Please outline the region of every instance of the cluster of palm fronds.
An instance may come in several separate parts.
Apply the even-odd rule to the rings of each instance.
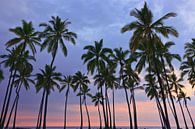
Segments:
[[[173,27],[165,25],[164,21],[171,17],[175,17],[176,13],[168,13],[154,22],[152,13],[145,3],[143,8],[131,11],[130,15],[135,17],[136,20],[124,26],[121,30],[122,34],[123,32],[134,31],[129,43],[130,47],[130,51],[119,48],[112,49],[103,47],[103,38],[99,41],[95,41],[94,45],[89,45],[84,47],[85,52],[81,57],[84,63],[87,67],[88,73],[86,74],[79,71],[72,75],[63,76],[62,73],[56,71],[55,60],[59,46],[60,46],[65,57],[67,56],[67,48],[64,41],[74,44],[77,37],[76,33],[69,31],[68,26],[71,23],[67,20],[62,20],[58,17],[54,17],[47,23],[39,24],[45,29],[41,32],[35,31],[31,22],[22,21],[23,25],[9,30],[18,36],[12,39],[6,43],[7,49],[7,53],[1,56],[1,62],[9,71],[9,75],[7,79],[7,85],[0,118],[0,128],[7,128],[11,126],[16,129],[17,111],[22,86],[29,90],[31,84],[35,86],[37,91],[42,93],[38,115],[36,128],[46,128],[46,124],[48,101],[50,93],[56,88],[61,92],[65,90],[64,125],[66,129],[67,118],[66,118],[69,94],[71,89],[79,96],[80,102],[80,128],[83,128],[83,104],[86,111],[88,122],[88,128],[91,128],[90,115],[87,103],[87,99],[91,99],[97,108],[100,124],[99,128],[111,128],[116,129],[115,108],[115,90],[124,90],[124,95],[126,99],[129,122],[129,129],[138,129],[136,101],[135,98],[135,89],[144,89],[147,97],[156,102],[157,107],[162,128],[167,129],[171,129],[169,115],[173,116],[177,129],[181,127],[178,117],[180,110],[175,106],[178,104],[181,110],[186,129],[189,128],[185,117],[189,117],[193,127],[195,129],[194,123],[188,107],[187,100],[190,99],[184,91],[185,87],[182,83],[186,78],[193,87],[195,86],[195,40],[193,39],[192,43],[186,43],[185,48],[185,53],[183,61],[179,54],[174,54],[170,52],[170,47],[176,44],[170,41],[163,44],[161,37],[168,38],[170,35],[178,37],[178,33]],[[32,61],[35,61],[36,48],[39,46],[43,51],[46,47],[48,51],[52,56],[51,64],[46,64],[44,69],[41,69],[39,74],[32,75],[33,69]],[[181,62],[180,69],[182,73],[180,77],[176,76],[174,67],[171,62],[175,59]],[[94,84],[98,92],[94,95],[91,94],[89,85]],[[139,76],[141,72],[145,73],[145,78],[141,84]],[[88,74],[92,75],[94,81],[91,82],[87,75]],[[3,73],[1,69],[0,77],[3,81]],[[168,109],[171,109],[171,114],[168,114]],[[14,100],[11,106],[11,98]],[[110,91],[112,96],[107,95]],[[10,125],[12,119],[14,124]],[[15,89],[15,94],[12,93]],[[187,113],[185,114],[185,108]]]

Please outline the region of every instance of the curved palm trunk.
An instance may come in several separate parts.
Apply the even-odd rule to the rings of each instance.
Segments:
[[[13,129],[15,129],[16,121],[17,116],[17,112],[19,100],[19,93],[22,85],[22,81],[19,86],[18,91],[16,88],[16,95],[17,93],[16,97],[17,97],[15,111],[13,124]]]
[[[181,104],[180,100],[178,101],[180,106],[180,107],[184,121],[185,127],[187,129],[189,129],[187,125],[187,123],[184,113],[183,108]]]
[[[44,89],[43,93],[40,105],[39,110],[39,112],[37,120],[37,124],[36,129],[40,129],[41,128],[42,120],[42,116],[43,106],[45,95],[45,91]]]
[[[163,105],[165,113],[166,119],[166,124],[168,129],[171,129],[169,120],[167,107],[166,103],[166,99],[163,87],[162,83],[163,84],[161,77],[160,78],[160,74],[158,68],[158,67],[155,61],[154,62],[155,68],[158,80],[158,81],[162,95]],[[153,51],[153,56],[154,56],[154,52]],[[156,59],[155,58],[155,57],[152,58]]]
[[[13,89],[14,83],[14,81],[15,77],[14,77],[16,73],[16,69],[13,74],[13,76],[11,80],[10,90],[9,90],[7,102],[5,106],[5,111],[3,115],[2,121],[1,125],[3,129],[4,125],[6,119],[9,106],[11,97],[12,93],[11,95]]]
[[[132,119],[131,112],[130,103],[128,97],[128,95],[126,87],[124,87],[126,100],[128,108],[129,118],[130,129],[133,129]]]
[[[85,107],[87,115],[88,121],[88,129],[91,129],[91,126],[89,113],[87,106],[86,99],[84,100],[85,102]]]
[[[99,104],[98,105],[98,113],[99,115],[100,127],[98,128],[102,129],[102,122],[100,109]]]
[[[68,88],[66,92],[65,104],[64,113],[64,129],[66,129],[66,126],[67,120],[66,120],[67,108],[68,97],[69,91],[69,86],[68,84]]]
[[[11,74],[13,74],[13,70],[11,70],[9,78],[7,87],[6,92],[4,99],[3,105],[1,113],[0,122],[0,127],[4,128],[2,126],[2,119],[4,114],[5,106],[5,105],[7,101],[9,91],[10,87],[11,79],[13,75]]]
[[[193,129],[195,129],[195,127],[192,117],[188,108],[187,104],[185,104],[185,106],[186,108],[191,121]]]
[[[157,99],[156,102],[159,115],[160,120],[162,128],[163,129],[165,129],[164,122],[163,124],[163,119],[160,106],[157,102]]]
[[[108,115],[107,115],[109,119],[108,121],[110,121],[108,123],[110,124],[110,128],[112,128],[112,119],[111,112],[109,99],[108,94],[108,88],[106,88],[106,101],[107,111]]]
[[[49,94],[47,90],[46,92],[45,105],[44,104],[45,108],[44,106],[44,112],[43,125],[43,129],[46,129],[46,124],[47,112],[47,108],[48,100],[48,96]]]
[[[115,116],[115,97],[114,92],[115,88],[113,87],[112,93],[113,97],[113,129],[116,129]]]
[[[136,105],[134,93],[134,90],[133,90],[131,95],[132,97],[133,110],[134,114],[134,128],[137,129],[138,129],[137,118],[137,114]]]
[[[84,128],[83,127],[83,119],[82,106],[82,99],[80,94],[80,129]],[[80,87],[80,92],[81,90],[81,85]]]
[[[179,123],[176,109],[175,104],[173,99],[172,94],[170,90],[169,82],[168,81],[166,72],[164,60],[162,56],[163,55],[159,55],[161,56],[161,61],[163,65],[163,71],[165,75],[165,79],[168,87],[168,89],[165,89],[169,92],[168,93],[171,100],[172,107],[171,110],[173,107],[172,113],[173,111],[173,116],[174,116],[177,127],[177,129],[180,129],[180,127]]]

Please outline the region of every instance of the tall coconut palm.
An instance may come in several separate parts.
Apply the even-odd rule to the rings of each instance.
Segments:
[[[76,33],[69,31],[68,27],[71,23],[68,19],[64,20],[57,16],[57,17],[52,16],[50,21],[48,23],[44,23],[40,24],[41,27],[45,27],[44,28],[43,32],[41,32],[40,37],[44,39],[44,40],[41,46],[41,50],[45,49],[47,46],[47,51],[52,54],[52,58],[51,65],[52,66],[54,62],[58,49],[59,45],[60,46],[65,57],[67,56],[67,48],[65,44],[65,41],[67,41],[73,44],[77,43],[75,41],[75,40],[77,37]]]
[[[131,39],[129,44],[130,48],[132,51],[133,52],[138,48],[139,44],[144,43],[146,43],[148,47],[151,52],[151,57],[148,59],[153,60],[155,59],[155,52],[153,51],[155,48],[155,43],[157,42],[152,42],[157,39],[160,40],[160,36],[167,37],[169,37],[169,35],[178,36],[178,32],[172,27],[170,26],[166,26],[164,23],[165,20],[171,17],[175,17],[177,15],[174,13],[168,13],[157,20],[153,22],[153,15],[151,11],[148,7],[145,1],[144,7],[139,10],[139,9],[132,10],[130,14],[130,15],[135,17],[137,20],[130,23],[124,26],[121,30],[122,33],[129,31],[133,31],[133,35]],[[162,93],[163,106],[165,111],[166,119],[166,124],[167,128],[171,128],[170,125],[166,103],[166,101],[165,94],[163,90],[162,79],[161,80],[159,70],[157,66],[157,64],[154,60],[154,65],[158,78],[158,80]]]
[[[124,69],[125,63],[128,58],[129,54],[129,51],[128,50],[124,50],[121,48],[117,49],[119,48],[115,48],[113,51],[112,57],[114,62],[117,64],[119,64],[120,69],[119,72],[119,78],[120,80],[119,84],[124,87],[123,90],[124,88],[126,100],[128,108],[129,118],[130,129],[132,129],[133,128],[132,119],[130,105],[130,103],[128,95],[127,87],[125,86],[125,82],[123,76],[124,78]]]
[[[182,76],[186,75],[187,74],[188,81],[189,81],[193,88],[195,85],[195,53],[194,55],[195,51],[195,38],[194,40],[193,38],[191,43],[186,43],[185,45],[185,49],[184,60],[181,65],[180,69],[182,70]]]
[[[90,82],[87,76],[79,71],[73,76],[73,78],[74,90],[77,91],[75,90],[79,90],[79,92],[81,92],[83,87],[87,87]],[[83,127],[83,118],[82,103],[82,97],[80,94],[79,98],[80,96],[80,122],[81,126],[80,124],[80,129],[84,128]],[[90,124],[89,122],[88,124]]]
[[[23,86],[28,90],[30,86],[30,83],[34,84],[34,81],[30,78],[31,76],[32,70],[33,72],[33,68],[32,64],[30,64],[29,60],[34,60],[35,62],[35,60],[34,56],[30,56],[28,51],[24,52],[22,56],[21,56],[19,61],[18,59],[18,64],[16,65],[17,67],[17,72],[14,76],[15,80],[14,78],[14,85],[16,88],[16,95],[14,100],[15,100],[13,104],[12,109],[15,107],[15,112],[14,117],[13,128],[15,128],[17,112],[18,103],[19,101],[19,97],[21,86]],[[8,121],[7,120],[7,125],[6,125],[8,128],[9,123],[12,113],[13,110],[11,110]]]
[[[103,39],[99,40],[101,41],[95,41],[94,47],[93,45],[89,45],[84,47],[84,50],[88,50],[87,51],[86,53],[81,56],[83,57],[81,57],[85,64],[86,62],[87,64],[87,70],[91,73],[93,74],[96,70],[99,75],[100,73],[100,69],[105,67],[105,66],[109,61],[108,55],[113,52],[112,51],[112,50],[108,48],[104,48],[103,45]],[[102,95],[102,106],[104,118],[105,127],[108,127],[107,117],[105,111],[105,106],[103,97]],[[103,88],[101,87],[100,87],[100,91],[103,96]]]
[[[13,88],[14,86],[15,76],[19,70],[20,69],[26,64],[30,64],[27,62],[32,59],[34,60],[34,58],[33,56],[29,56],[29,52],[27,51],[23,52],[21,56],[21,51],[19,47],[16,48],[11,50],[7,49],[7,50],[9,53],[10,54],[1,55],[1,58],[3,58],[3,61],[0,63],[2,63],[6,66],[4,67],[9,67],[10,75],[8,80],[8,84],[5,97],[4,99],[2,111],[1,118],[1,126],[4,126],[5,121],[7,117],[7,114],[9,107],[11,97]]]
[[[193,129],[195,129],[195,127],[192,116],[191,117],[190,109],[189,111],[187,100],[191,100],[192,99],[188,96],[186,95],[188,94],[184,93],[184,91],[180,90],[179,97],[178,99],[183,99],[184,105],[188,113],[190,120],[192,124]]]
[[[64,78],[61,83],[62,87],[61,86],[60,92],[64,90],[66,87],[65,100],[64,115],[64,129],[66,129],[66,125],[67,121],[66,117],[67,111],[67,106],[69,93],[71,86],[73,88],[74,87],[73,84],[73,77],[69,75],[70,76],[64,76]]]
[[[36,89],[38,93],[42,88],[43,90],[43,94],[42,98],[43,98],[40,104],[40,105],[44,105],[44,109],[43,124],[43,129],[46,129],[46,121],[47,115],[48,99],[49,95],[51,92],[52,90],[53,92],[55,87],[59,89],[60,89],[60,87],[59,83],[61,80],[61,73],[55,71],[56,69],[56,67],[51,67],[50,65],[46,65],[44,69],[43,70],[42,68],[40,73],[36,74],[36,81],[37,79],[36,85]],[[37,128],[40,128],[42,121],[42,117],[40,117],[40,120]]]
[[[95,105],[96,106],[97,106],[99,118],[100,125],[99,128],[102,129],[102,121],[101,117],[100,106],[102,103],[102,97],[103,95],[99,92],[98,92],[93,96],[92,97],[92,101]]]

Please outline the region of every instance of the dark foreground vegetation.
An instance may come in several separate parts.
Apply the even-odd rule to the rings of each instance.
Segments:
[[[51,17],[50,21],[39,24],[43,31],[39,32],[34,29],[32,22],[22,21],[22,25],[9,30],[17,36],[6,43],[7,52],[0,56],[1,65],[9,70],[9,75],[5,76],[7,81],[6,91],[3,92],[5,95],[0,115],[0,129],[11,127],[16,128],[17,122],[17,114],[21,91],[21,87],[29,90],[30,86],[35,86],[37,93],[41,92],[40,104],[37,113],[37,120],[36,129],[47,128],[47,118],[49,95],[56,89],[61,92],[65,92],[64,117],[64,129],[66,129],[67,111],[70,90],[74,91],[80,101],[80,128],[83,129],[83,115],[87,115],[88,124],[88,128],[91,129],[90,113],[87,102],[92,101],[97,109],[99,120],[99,128],[116,129],[115,108],[115,91],[119,89],[123,90],[126,101],[129,120],[129,129],[138,129],[139,125],[137,118],[137,112],[139,112],[136,107],[135,90],[144,90],[147,97],[155,102],[159,115],[160,123],[163,129],[171,129],[170,116],[174,118],[177,129],[181,128],[180,122],[177,115],[181,112],[186,129],[190,127],[195,128],[192,116],[188,107],[188,101],[191,98],[184,92],[185,86],[181,83],[186,80],[191,84],[192,88],[195,86],[195,38],[189,43],[185,43],[185,54],[182,59],[179,54],[170,53],[170,48],[176,45],[171,41],[163,42],[161,38],[168,39],[169,36],[179,37],[178,31],[171,26],[165,24],[165,21],[177,15],[171,12],[166,14],[155,21],[151,11],[145,3],[142,9],[133,9],[130,13],[135,19],[120,29],[122,33],[132,31],[133,33],[130,38],[129,49],[125,50],[121,48],[110,49],[103,46],[103,39],[95,41],[93,45],[88,45],[83,48],[85,52],[81,57],[88,70],[86,74],[79,71],[72,75],[64,75],[56,70],[55,61],[58,51],[62,51],[65,57],[68,53],[66,43],[76,44],[77,33],[69,31],[70,21],[61,19],[60,17]],[[33,61],[36,61],[35,56],[39,46],[41,51],[46,49],[51,54],[52,58],[51,63],[44,66],[39,73],[33,74]],[[89,86],[90,82],[88,74],[93,75],[94,83],[97,93],[91,94]],[[181,76],[176,76],[175,72],[175,68],[171,62],[176,59],[180,65]],[[139,76],[143,70],[145,74],[145,80],[141,84]],[[1,68],[0,77],[2,81],[4,78],[2,69]],[[187,125],[187,120],[190,120],[191,125]],[[168,109],[172,112],[168,115]],[[86,110],[86,114],[83,114],[83,110]],[[108,91],[112,93],[110,97]],[[13,104],[9,101],[13,99]],[[178,104],[180,109],[176,108]]]

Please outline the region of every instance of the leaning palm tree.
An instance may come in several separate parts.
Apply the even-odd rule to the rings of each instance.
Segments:
[[[186,109],[189,116],[190,120],[192,124],[193,129],[195,129],[195,127],[192,116],[191,117],[190,109],[189,111],[187,100],[191,100],[192,99],[188,96],[187,95],[187,94],[183,92],[185,91],[180,90],[179,97],[179,99],[183,99],[184,105]]]
[[[66,87],[65,100],[64,115],[64,129],[66,129],[66,125],[67,121],[66,117],[67,111],[67,106],[69,93],[71,86],[73,89],[73,77],[69,75],[70,76],[64,76],[64,78],[61,83],[62,87],[60,88],[60,92],[64,90]]]
[[[186,43],[185,45],[185,49],[184,60],[181,65],[180,69],[182,70],[182,76],[186,75],[187,73],[187,78],[190,83],[192,86],[193,88],[195,85],[195,66],[194,68],[195,64],[195,38],[194,40],[193,38],[191,43]]]
[[[98,92],[93,96],[92,97],[92,101],[95,105],[96,106],[97,106],[99,118],[100,125],[99,128],[102,129],[102,121],[101,117],[100,106],[102,103],[102,94],[99,92]]]
[[[17,112],[17,109],[19,100],[20,90],[23,85],[27,90],[28,90],[30,86],[30,83],[34,84],[34,81],[30,78],[31,76],[32,70],[33,72],[33,67],[31,63],[28,61],[32,60],[36,61],[35,60],[34,56],[30,56],[28,51],[27,51],[25,52],[24,52],[22,56],[21,56],[19,61],[18,59],[18,62],[16,66],[17,66],[17,72],[14,76],[14,85],[16,88],[16,94],[13,105],[11,109],[12,109],[10,113],[9,118],[7,121],[7,123],[6,127],[8,127],[9,123],[12,113],[12,112],[15,107],[15,111],[13,124],[13,128],[15,128]]]
[[[74,91],[79,90],[79,92],[81,92],[83,87],[87,87],[90,82],[87,76],[79,71],[73,76]],[[83,127],[83,118],[82,103],[82,97],[80,94],[79,98],[80,96],[80,122],[81,126],[80,124],[80,129],[84,128]],[[89,122],[88,124],[90,124]]]
[[[99,40],[101,41],[95,41],[94,47],[93,45],[89,45],[84,47],[84,50],[88,50],[87,51],[86,53],[81,56],[83,57],[81,57],[85,64],[86,62],[87,64],[87,68],[88,72],[90,72],[92,74],[97,71],[98,74],[100,74],[100,69],[105,67],[105,66],[109,61],[108,55],[113,52],[112,51],[112,50],[108,48],[104,48],[103,45],[103,39]],[[107,115],[106,117],[105,106],[103,97],[102,95],[102,106],[104,119],[105,127],[108,128]],[[103,88],[101,87],[100,87],[100,91],[103,96]]]
[[[44,70],[42,69],[41,68],[41,73],[36,74],[36,81],[37,79],[36,85],[36,89],[38,93],[41,89],[43,89],[43,93],[42,98],[40,105],[43,105],[39,107],[43,107],[44,105],[44,109],[43,124],[43,129],[46,129],[46,123],[47,113],[48,99],[49,95],[51,92],[52,90],[53,92],[55,87],[59,89],[60,89],[59,81],[61,81],[61,73],[55,71],[56,69],[56,67],[51,67],[50,65],[46,65]],[[37,126],[38,124],[37,128],[40,128],[41,126],[42,121],[42,117],[41,115],[38,119]]]
[[[52,16],[51,18],[52,18],[48,23],[44,23],[40,24],[41,27],[45,27],[44,28],[43,32],[40,33],[40,37],[44,39],[44,40],[41,46],[41,50],[45,49],[47,47],[48,52],[52,54],[52,58],[51,65],[52,66],[54,62],[58,49],[59,45],[60,46],[65,57],[67,56],[67,48],[64,42],[67,41],[72,43],[73,44],[77,43],[75,41],[75,40],[77,37],[76,33],[69,31],[68,27],[71,23],[68,19],[64,20],[57,16],[57,17]]]
[[[144,7],[139,10],[139,9],[132,10],[130,14],[130,15],[135,17],[137,20],[130,23],[124,26],[121,30],[122,33],[129,31],[133,31],[133,35],[131,39],[130,40],[129,45],[132,52],[136,51],[140,43],[141,44],[147,44],[147,49],[149,50],[151,55],[149,59],[151,60],[149,62],[153,60],[154,65],[158,78],[158,80],[162,93],[163,106],[165,111],[166,121],[165,121],[167,128],[171,128],[170,125],[167,108],[166,101],[166,97],[163,89],[162,80],[159,74],[161,74],[160,73],[159,69],[155,60],[155,43],[159,43],[160,42],[154,42],[154,38],[155,40],[161,40],[160,37],[162,36],[167,38],[169,35],[178,36],[178,32],[172,27],[170,26],[166,26],[164,23],[165,20],[171,17],[175,17],[177,15],[174,13],[168,13],[157,20],[153,22],[153,15],[151,11],[148,7],[146,3],[145,1]],[[151,65],[150,62],[149,65]]]

